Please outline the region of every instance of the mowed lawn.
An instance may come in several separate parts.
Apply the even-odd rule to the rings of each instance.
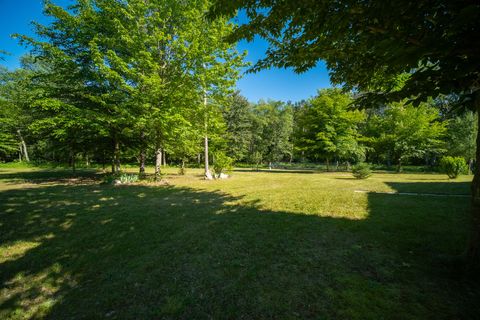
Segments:
[[[478,319],[480,312],[480,290],[478,285],[461,278],[452,266],[450,257],[462,253],[467,239],[469,198],[455,195],[468,195],[471,177],[465,176],[451,182],[444,175],[422,174],[376,174],[368,180],[354,180],[349,173],[325,173],[285,171],[258,172],[246,170],[234,172],[231,179],[219,181],[202,181],[200,170],[191,169],[186,176],[178,176],[175,169],[169,169],[168,185],[140,185],[120,186],[100,185],[99,174],[92,171],[81,171],[74,179],[67,170],[0,169],[0,319],[48,318],[53,319]],[[372,193],[367,191],[449,194],[445,196]]]

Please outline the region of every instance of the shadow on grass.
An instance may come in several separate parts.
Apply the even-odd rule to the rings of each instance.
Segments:
[[[24,171],[13,173],[10,171],[4,172],[0,171],[0,182],[7,182],[11,181],[16,182],[40,183],[53,182],[67,182],[70,180],[75,179],[75,181],[84,180],[98,180],[102,175],[98,170],[94,169],[82,169],[74,171],[61,169],[51,169],[49,170],[44,170]]]
[[[386,184],[391,187],[398,192],[409,192],[439,194],[439,195],[443,194],[460,195],[470,195],[470,182],[456,182],[448,181],[444,182],[440,181],[441,182],[403,182],[399,183],[395,182],[390,182]]]
[[[13,248],[0,256],[0,319],[29,317],[59,319],[83,318],[88,319],[149,319],[170,318],[193,319],[327,318],[336,319],[474,318],[478,316],[479,286],[458,281],[436,259],[436,254],[457,254],[464,246],[468,204],[458,199],[404,198],[378,194],[368,195],[369,217],[364,220],[352,220],[260,210],[256,202],[244,203],[241,198],[218,192],[206,192],[188,188],[133,186],[112,187],[92,184],[79,186],[63,185],[0,192],[0,245]],[[410,187],[397,184],[398,189]]]

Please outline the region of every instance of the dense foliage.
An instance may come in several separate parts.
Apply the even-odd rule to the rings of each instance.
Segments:
[[[456,179],[460,174],[464,174],[468,171],[465,161],[462,157],[458,157],[446,156],[447,157],[443,157],[440,161],[440,167],[442,171],[443,172],[447,174],[450,179]]]
[[[352,172],[353,176],[358,179],[366,179],[372,175],[372,172],[369,165],[366,163],[360,163],[354,166],[353,165]]]

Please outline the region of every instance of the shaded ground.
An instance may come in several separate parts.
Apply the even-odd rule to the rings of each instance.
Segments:
[[[155,187],[141,186],[105,186],[92,182],[84,184],[64,183],[70,174],[60,173],[55,178],[62,183],[54,185],[45,172],[1,172],[0,181],[29,181],[27,185],[7,187],[0,194],[0,318],[99,319],[306,319],[477,319],[480,311],[480,291],[477,283],[466,283],[442,263],[442,256],[460,254],[466,240],[468,200],[456,198],[403,197],[381,194],[353,195],[352,189],[358,184],[376,190],[388,188],[404,192],[424,192],[430,190],[461,194],[468,192],[468,183],[424,180],[388,182],[388,176],[365,182],[350,181],[346,176],[297,173],[298,186],[292,182],[294,174],[240,173],[229,181],[204,183],[192,177],[172,179],[172,186]],[[92,172],[82,174],[91,180]]]

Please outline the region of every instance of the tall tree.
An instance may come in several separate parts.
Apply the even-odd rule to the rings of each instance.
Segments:
[[[329,164],[332,159],[348,161],[354,161],[363,160],[364,156],[364,149],[358,142],[359,134],[357,128],[358,124],[365,118],[361,111],[349,110],[349,106],[353,99],[347,94],[342,93],[340,89],[325,89],[319,91],[318,95],[305,103],[303,113],[298,119],[298,126],[302,128],[297,134],[297,145],[312,159],[322,159],[327,161],[327,168],[329,168]]]
[[[446,138],[446,145],[447,153],[452,156],[458,156],[462,157],[467,161],[471,163],[475,158],[475,143],[476,138],[475,134],[477,130],[478,114],[468,111],[464,113],[456,116],[448,121]]]
[[[225,119],[227,127],[228,155],[238,161],[246,161],[248,156],[252,138],[252,127],[253,117],[251,105],[245,97],[241,96],[239,92],[235,92],[222,109],[224,119]]]
[[[253,129],[253,134],[251,150],[251,157],[259,159],[252,159],[255,163],[259,160],[268,161],[270,168],[272,163],[286,159],[291,159],[293,152],[292,138],[293,126],[293,112],[291,106],[279,101],[271,101],[261,101],[254,106],[253,112],[254,116]]]
[[[424,103],[417,107],[400,103],[394,103],[384,108],[381,113],[374,115],[369,119],[370,135],[372,145],[377,155],[382,156],[387,162],[394,161],[397,163],[397,171],[401,171],[403,164],[413,158],[421,158],[429,154],[439,154],[444,151],[444,144],[443,139],[446,129],[446,123],[439,121],[439,114],[438,110]]]

